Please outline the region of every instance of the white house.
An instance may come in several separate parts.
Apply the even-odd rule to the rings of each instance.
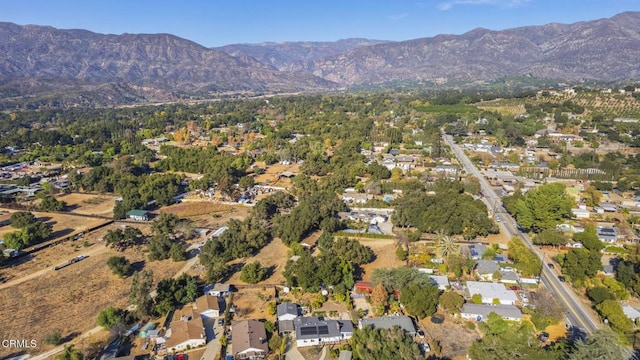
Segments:
[[[447,289],[450,285],[449,281],[447,277],[447,276],[430,275],[429,277],[430,281],[433,285],[438,287],[438,289],[443,291]]]
[[[280,321],[295,320],[299,315],[299,308],[297,304],[292,303],[288,302],[285,302],[278,305],[276,309],[277,311],[277,316],[279,323]]]
[[[514,292],[507,289],[504,284],[500,283],[479,282],[473,281],[468,281],[466,290],[469,298],[476,294],[480,294],[483,304],[493,304],[495,298],[500,304],[507,305],[514,305],[517,300],[518,300]]]
[[[194,306],[186,306],[175,312],[173,318],[165,335],[166,340],[165,344],[167,349],[179,352],[187,349],[206,345],[206,334],[201,316],[195,312]]]
[[[226,297],[230,295],[231,293],[231,286],[228,284],[215,283],[217,284],[213,284],[205,285],[204,288],[204,293],[210,295],[218,297]]]
[[[200,315],[201,316],[207,318],[214,318],[220,316],[220,308],[219,299],[217,296],[213,296],[208,294],[206,294],[196,299],[195,308]]]
[[[316,317],[299,317],[294,320],[296,344],[299,347],[313,346],[327,344],[336,344],[351,338],[353,334],[353,326],[351,321],[329,320],[322,320]]]
[[[574,217],[578,219],[588,219],[590,216],[590,211],[589,211],[585,209],[577,208],[572,208],[571,211]]]
[[[516,321],[522,321],[522,313],[515,305],[486,305],[466,303],[462,307],[460,315],[464,319],[482,321],[486,320],[491,312],[495,313],[500,316],[505,320]]]
[[[640,312],[636,309],[628,305],[623,305],[622,308],[624,314],[631,320],[635,322],[639,317],[640,319]]]

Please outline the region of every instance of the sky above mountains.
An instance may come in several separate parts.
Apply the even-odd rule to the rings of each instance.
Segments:
[[[121,0],[99,1],[71,0],[0,0],[0,20],[20,24],[48,25],[63,29],[83,29],[106,34],[139,33],[170,33],[193,41],[209,48],[228,44],[295,41],[332,41],[354,37],[397,41],[446,34],[461,34],[478,27],[495,30],[532,25],[541,25],[554,22],[571,23],[609,17],[625,11],[640,11],[640,0],[374,0],[322,0],[318,1],[282,0]]]

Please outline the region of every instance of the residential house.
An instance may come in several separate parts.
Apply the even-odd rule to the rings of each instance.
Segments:
[[[360,193],[343,193],[341,196],[341,200],[346,203],[364,204],[369,200],[373,198],[373,195],[366,194]]]
[[[293,303],[286,302],[280,304],[276,307],[278,330],[279,334],[287,334],[295,332],[295,327],[294,320],[298,317],[300,313],[298,305]]]
[[[373,284],[370,282],[355,282],[353,291],[357,293],[371,293],[373,290]]]
[[[617,212],[617,207],[615,204],[607,203],[600,203],[599,206],[601,208],[606,212]]]
[[[359,329],[362,329],[367,326],[372,326],[373,328],[390,329],[394,327],[398,327],[405,331],[412,337],[416,335],[416,329],[414,324],[412,320],[407,316],[402,315],[400,316],[388,316],[372,318],[364,318],[359,320]]]
[[[577,208],[572,208],[571,211],[574,217],[578,219],[588,219],[590,216],[590,211],[589,211],[585,209]]]
[[[486,251],[487,247],[483,245],[479,244],[470,244],[472,245],[462,246],[460,250],[462,255],[470,257],[472,259],[476,260],[480,260]]]
[[[501,277],[500,282],[506,284],[516,284],[518,283],[520,279],[517,273],[513,271],[505,270],[500,270],[500,273]]]
[[[488,319],[490,313],[495,313],[500,316],[505,320],[518,321],[522,321],[522,313],[519,308],[513,305],[490,305],[466,303],[462,307],[460,315],[463,319],[470,320],[484,321]]]
[[[148,221],[150,218],[149,211],[145,210],[134,209],[127,212],[126,215],[127,218],[136,221]]]
[[[518,300],[514,292],[507,289],[504,284],[500,283],[479,282],[473,281],[468,281],[466,291],[469,298],[476,294],[480,294],[483,304],[493,304],[495,298],[500,304],[507,305],[514,305],[517,300]]]
[[[597,228],[597,235],[600,241],[605,242],[605,243],[614,244],[617,240],[618,235],[617,234],[616,229],[612,227],[601,227]]]
[[[447,276],[430,275],[429,278],[430,282],[435,286],[437,286],[439,290],[445,291],[450,285],[449,281],[447,277]]]
[[[176,352],[184,351],[188,348],[194,348],[206,345],[207,340],[202,318],[195,310],[193,306],[187,305],[175,312],[173,318],[165,335],[166,340],[165,345],[167,349]]]
[[[295,330],[295,338],[298,347],[313,346],[327,344],[336,344],[351,338],[353,334],[353,326],[351,321],[329,320],[325,320],[315,317],[299,317],[294,320]]]
[[[631,320],[635,322],[639,317],[640,319],[640,311],[628,305],[623,305],[622,308],[624,314]]]
[[[476,267],[476,271],[482,281],[493,281],[493,274],[501,269],[496,261],[492,260],[479,260]]]
[[[232,323],[233,355],[233,359],[266,359],[268,352],[268,344],[266,331],[263,323],[254,319],[250,319]]]
[[[456,166],[448,165],[437,165],[434,169],[437,173],[441,174],[450,175],[454,175],[458,172],[458,168]]]
[[[202,317],[211,318],[220,317],[221,309],[218,297],[206,294],[196,299],[195,304],[195,308]]]
[[[205,285],[204,289],[204,293],[207,294],[218,297],[226,297],[230,295],[231,293],[231,287],[229,284],[215,283],[217,284],[213,284]]]

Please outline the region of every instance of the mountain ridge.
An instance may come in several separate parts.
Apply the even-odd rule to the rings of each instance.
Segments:
[[[498,30],[475,28],[461,35],[445,34],[402,41],[389,41],[357,38],[326,42],[294,42],[226,45],[222,47],[209,48],[171,34],[100,34],[81,29],[62,30],[47,26],[0,23],[0,99],[59,95],[64,92],[77,90],[86,97],[95,89],[120,93],[113,101],[174,100],[178,98],[207,98],[219,93],[238,92],[266,93],[309,91],[323,91],[397,82],[415,82],[443,86],[492,82],[502,78],[524,77],[573,82],[595,81],[610,82],[640,79],[640,12],[624,12],[609,18],[566,24],[555,23]]]

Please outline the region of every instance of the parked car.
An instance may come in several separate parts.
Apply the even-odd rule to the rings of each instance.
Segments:
[[[565,282],[566,280],[566,278],[564,276],[560,275],[559,277],[558,275],[558,280],[562,282]]]
[[[417,331],[417,336],[423,339],[425,338],[425,335],[423,331],[419,329]]]
[[[551,263],[547,263],[547,266],[552,269],[554,268],[554,265]]]
[[[426,342],[422,342],[421,344],[422,350],[426,353],[430,352],[431,349],[430,348],[429,344]]]
[[[223,326],[224,320],[225,319],[220,318],[219,320],[218,318],[217,324],[221,326],[222,324]]]

